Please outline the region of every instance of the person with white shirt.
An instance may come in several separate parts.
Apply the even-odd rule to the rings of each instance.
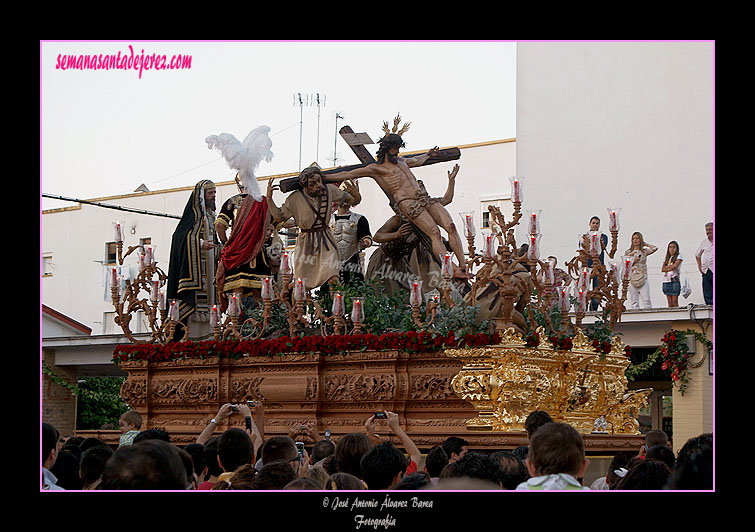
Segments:
[[[713,233],[713,222],[708,222],[705,226],[706,238],[702,241],[695,254],[699,270],[702,275],[702,286],[705,303],[709,305],[713,305],[713,284],[714,256]]]

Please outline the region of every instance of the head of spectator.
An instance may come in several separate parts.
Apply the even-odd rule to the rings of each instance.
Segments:
[[[61,440],[66,440],[59,445],[60,450],[61,449],[66,446],[74,446],[79,449],[81,445],[85,438],[78,436],[72,436],[67,438],[61,438]]]
[[[244,464],[237,469],[225,480],[220,480],[213,484],[211,490],[250,490],[254,489],[253,482],[257,472],[256,471],[252,464]]]
[[[249,435],[246,431],[236,427],[231,427],[223,432],[218,439],[217,455],[218,463],[223,469],[225,473],[232,473],[242,465],[253,464],[255,456],[253,443]]]
[[[333,454],[318,462],[326,472],[330,475],[339,472],[337,465],[336,456]]]
[[[109,447],[108,443],[101,439],[96,437],[87,437],[80,443],[79,447],[83,453],[89,449],[96,446],[107,446]]]
[[[316,442],[312,448],[312,453],[311,460],[312,464],[317,463],[329,456],[335,454],[335,444],[330,440],[321,440]]]
[[[178,451],[186,472],[187,480],[187,485],[186,489],[196,490],[198,486],[199,482],[198,478],[195,472],[192,458],[190,454],[183,448],[177,447]]]
[[[318,489],[324,489],[327,481],[331,474],[323,467],[323,460],[310,467],[305,478],[311,479],[317,483],[319,487]]]
[[[318,491],[324,489],[320,482],[314,479],[306,477],[302,477],[294,480],[285,485],[282,489],[287,490]]]
[[[331,475],[326,483],[325,490],[343,491],[368,490],[364,482],[359,478],[351,474],[342,472],[336,472]]]
[[[443,469],[449,462],[449,458],[446,452],[441,445],[436,445],[429,450],[426,456],[424,469],[429,475],[431,479],[438,479]]]
[[[476,480],[491,485],[486,489],[501,489],[500,478],[500,468],[497,460],[484,453],[471,451],[455,462],[454,475],[458,477]]]
[[[217,482],[219,477],[223,474],[223,470],[218,461],[217,454],[219,436],[214,436],[207,441],[204,445],[204,462],[207,470],[203,480],[198,487],[198,489],[203,490],[212,489],[213,485]]]
[[[530,448],[528,457],[525,462],[531,477],[562,474],[570,475],[576,479],[581,478],[589,463],[585,457],[583,437],[572,427],[566,423],[552,422],[541,426],[534,432],[530,441]]]
[[[406,471],[408,464],[406,457],[396,446],[389,442],[384,442],[374,447],[364,454],[361,460],[361,477],[367,485],[369,490],[381,490],[388,489],[400,480]]]
[[[664,463],[660,461],[644,459],[631,466],[625,475],[620,479],[615,488],[617,490],[662,490],[668,481],[671,474],[670,468]]]
[[[340,438],[337,443],[335,453],[336,466],[339,472],[347,473],[360,478],[361,474],[361,458],[376,445],[363,433],[349,433]]]
[[[66,490],[81,490],[83,485],[82,479],[79,474],[81,451],[76,447],[66,443],[61,451],[57,453],[57,458],[50,470],[58,480],[56,484]]]
[[[49,470],[52,466],[57,458],[59,438],[59,432],[53,425],[46,423],[42,423],[42,437],[41,458],[43,467]]]
[[[669,445],[669,440],[667,435],[664,431],[658,430],[652,430],[645,434],[644,444],[640,451],[640,456],[644,456],[650,448],[656,445]]]
[[[109,458],[113,456],[114,452],[110,446],[106,445],[94,445],[84,451],[80,462],[79,473],[82,480],[82,490],[89,490],[98,489],[103,471],[106,463]]]
[[[552,418],[546,411],[540,410],[535,410],[529,414],[524,423],[524,428],[527,433],[529,441],[532,437],[532,436],[537,429],[547,423],[553,422]]]
[[[257,490],[281,490],[289,483],[297,479],[298,475],[290,462],[284,459],[277,459],[264,464],[261,470],[256,474],[252,483],[252,489]]]
[[[670,469],[674,468],[676,459],[672,449],[668,445],[662,444],[658,444],[649,448],[645,455],[645,460],[657,460],[666,464]]]
[[[468,451],[469,443],[462,438],[453,436],[447,438],[441,445],[448,456],[450,463],[457,461],[465,455]]]
[[[524,462],[527,458],[529,453],[529,445],[521,445],[523,446],[518,446],[511,451],[512,454]]]
[[[204,445],[197,443],[190,443],[183,448],[190,456],[192,460],[193,472],[201,482],[203,480],[207,470],[205,463],[205,450]]]
[[[631,452],[618,452],[612,459],[609,465],[607,474],[606,475],[606,483],[609,490],[614,489],[617,483],[621,480],[628,470],[628,466],[629,462],[637,457],[637,455]]]
[[[134,436],[133,441],[134,444],[140,442],[154,439],[170,443],[170,435],[165,429],[161,428],[152,428],[140,432]]]
[[[699,436],[691,438],[686,442],[679,451],[674,468],[667,487],[674,490],[713,490],[713,436],[710,432]]]
[[[105,465],[100,486],[100,490],[185,490],[188,484],[185,466],[177,447],[160,439],[153,439],[126,446],[120,447]]]
[[[418,471],[405,476],[391,487],[392,490],[416,490],[429,489],[432,485],[430,477],[428,473],[423,471]]]
[[[303,468],[308,468],[309,459],[306,455],[300,456],[299,451],[294,440],[287,436],[274,436],[266,440],[262,445],[260,449],[260,453],[261,463],[263,467],[270,462],[278,460],[285,460],[290,464],[298,476],[306,476]]]
[[[504,490],[515,490],[519,484],[527,480],[530,476],[523,461],[511,452],[507,451],[499,451],[492,454],[490,457],[497,461],[500,471],[499,482]]]

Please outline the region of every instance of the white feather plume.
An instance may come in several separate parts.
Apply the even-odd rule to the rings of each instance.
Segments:
[[[269,137],[270,127],[264,125],[256,128],[249,133],[241,143],[234,135],[226,133],[208,136],[205,140],[209,149],[218,149],[230,167],[238,171],[240,180],[247,192],[257,201],[262,201],[263,197],[255,175],[256,170],[261,161],[270,162],[274,156],[271,150],[272,142]]]

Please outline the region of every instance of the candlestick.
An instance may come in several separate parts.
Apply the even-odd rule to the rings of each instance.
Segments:
[[[583,267],[582,271],[580,272],[577,285],[577,289],[588,289],[589,281],[591,274],[591,268]]]
[[[361,324],[364,320],[363,297],[354,297],[353,302],[351,316],[351,321],[356,324]]]
[[[422,301],[422,290],[421,292],[422,284],[422,280],[413,280],[410,286],[410,305],[418,307],[421,305]]]
[[[515,176],[511,176],[509,179],[511,184],[511,194],[512,202],[517,203],[521,203],[523,200],[523,193],[522,186],[523,178]]]
[[[446,252],[444,256],[443,262],[442,273],[442,277],[445,279],[451,279],[453,272],[453,266],[451,258],[451,253]]]
[[[464,211],[459,213],[460,216],[463,222],[464,234],[466,238],[474,237],[476,233],[474,222],[474,211]]]
[[[563,312],[568,312],[571,306],[569,295],[569,291],[567,286],[562,286],[558,288],[559,304],[560,310]]]
[[[609,222],[608,227],[610,231],[619,231],[619,214],[621,210],[620,208],[608,208]]]
[[[334,316],[343,316],[344,312],[344,306],[343,295],[340,291],[336,291],[333,295],[333,301],[331,310]]]
[[[291,274],[292,272],[290,261],[290,257],[288,252],[284,252],[282,257],[280,269],[283,274]]]
[[[294,287],[294,299],[296,302],[303,301],[306,297],[306,290],[302,279],[296,277]]]
[[[240,313],[239,301],[238,301],[236,293],[234,291],[228,295],[228,315],[232,317],[238,317]]]
[[[172,299],[170,303],[169,316],[170,321],[178,321],[179,319],[179,307],[178,302],[176,299]]]
[[[160,291],[158,295],[158,307],[161,311],[166,309],[166,296],[164,291]]]
[[[551,256],[544,262],[545,268],[544,270],[546,282],[552,285],[555,283],[555,261]]]
[[[484,235],[483,254],[483,258],[487,259],[491,259],[495,257],[495,236],[492,233]]]
[[[602,250],[601,239],[599,231],[592,231],[589,233],[590,253],[593,255],[599,255]]]
[[[631,277],[631,271],[632,265],[634,261],[634,256],[623,256],[623,260],[622,265],[623,263],[622,280],[625,281],[629,281]]]
[[[158,299],[160,291],[160,281],[158,280],[154,280],[150,282],[151,292],[151,300],[155,303]]]
[[[540,218],[541,210],[530,210],[528,217],[528,233],[532,234],[536,234],[540,232]]]
[[[115,234],[115,241],[118,242],[123,242],[123,222],[119,221],[113,222],[113,223]]]
[[[529,237],[529,247],[527,251],[529,261],[530,260],[538,260],[540,252],[539,247],[539,242],[542,235],[538,234],[530,234]]]
[[[219,320],[219,315],[218,308],[216,304],[213,304],[210,311],[209,320],[210,326],[214,328],[217,327]]]
[[[266,277],[262,280],[261,289],[261,296],[263,300],[268,301],[272,299],[272,281],[270,277]]]
[[[577,306],[578,312],[583,313],[586,311],[587,305],[587,289],[580,288],[577,293]]]

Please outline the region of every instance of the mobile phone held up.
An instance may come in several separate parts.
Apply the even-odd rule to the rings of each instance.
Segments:
[[[386,419],[387,417],[387,416],[385,412],[376,412],[374,415],[374,419]]]

